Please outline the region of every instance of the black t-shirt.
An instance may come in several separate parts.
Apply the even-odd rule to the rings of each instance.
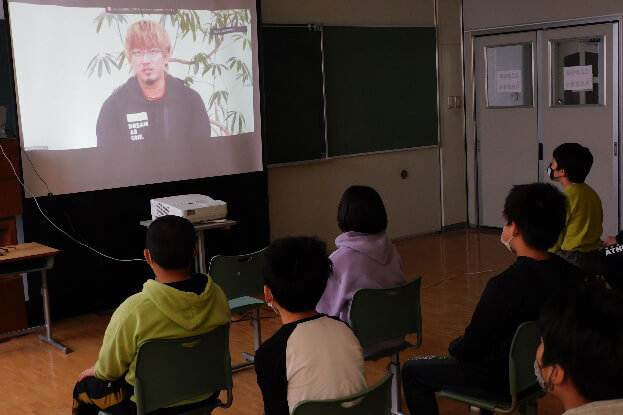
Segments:
[[[549,260],[539,261],[526,257],[518,257],[516,262],[499,275],[490,279],[477,305],[471,321],[464,334],[451,343],[449,349],[450,354],[470,368],[476,368],[473,375],[489,384],[498,384],[508,392],[508,357],[513,336],[518,326],[524,322],[538,320],[540,308],[553,294],[579,285],[583,278],[583,271],[556,255],[550,255]]]

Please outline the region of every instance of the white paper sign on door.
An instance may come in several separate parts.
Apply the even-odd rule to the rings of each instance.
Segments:
[[[578,66],[564,67],[564,90],[575,91],[593,91],[593,76],[592,65],[587,65],[585,66]]]
[[[496,89],[498,93],[513,93],[522,92],[522,70],[506,70],[504,71],[496,71]]]

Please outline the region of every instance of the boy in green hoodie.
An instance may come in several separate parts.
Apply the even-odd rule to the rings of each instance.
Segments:
[[[182,338],[206,333],[230,321],[230,311],[226,296],[207,274],[193,274],[190,270],[196,251],[194,228],[188,220],[174,216],[165,216],[157,219],[148,227],[146,238],[145,258],[157,277],[144,283],[142,291],[126,299],[115,311],[106,330],[98,359],[94,366],[82,372],[74,389],[72,415],[97,414],[101,408],[112,414],[136,414],[134,391],[136,358],[139,346],[145,341],[153,339]],[[186,400],[178,403],[162,413],[175,413],[182,404],[184,410],[205,405],[218,398],[218,390],[212,394]]]

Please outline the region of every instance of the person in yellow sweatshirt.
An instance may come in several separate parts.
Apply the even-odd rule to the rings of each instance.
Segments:
[[[142,291],[128,298],[116,309],[106,330],[96,364],[82,372],[74,389],[72,411],[73,415],[96,414],[102,409],[111,414],[137,414],[134,399],[135,369],[138,349],[143,342],[153,339],[181,338],[206,333],[230,321],[230,311],[227,299],[220,287],[207,274],[191,273],[190,268],[197,251],[193,226],[188,220],[174,216],[165,216],[155,220],[147,230],[144,254],[146,261],[154,271],[155,279],[144,282]],[[182,409],[186,410],[206,405],[217,399],[219,390],[212,394],[185,400],[165,409],[163,413],[172,413]]]
[[[585,271],[588,279],[593,279],[597,276],[602,274],[602,269],[599,251],[602,245],[601,237],[603,216],[601,200],[595,191],[584,182],[593,164],[593,157],[589,149],[577,143],[563,143],[553,151],[553,159],[548,168],[549,178],[563,185],[563,194],[567,197],[568,203],[566,224],[557,242],[550,250]]]

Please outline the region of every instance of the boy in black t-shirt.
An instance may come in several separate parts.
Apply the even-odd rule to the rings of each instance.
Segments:
[[[452,358],[428,357],[411,359],[404,364],[402,375],[405,397],[411,414],[439,414],[434,392],[445,389],[485,399],[509,399],[509,387],[508,358],[511,342],[517,327],[524,322],[538,319],[540,308],[554,293],[579,284],[583,277],[583,272],[556,255],[546,252],[556,241],[565,224],[566,214],[566,198],[556,188],[549,184],[535,183],[514,186],[505,200],[503,215],[506,221],[500,239],[502,244],[517,255],[516,262],[503,272],[489,281],[474,312],[471,322],[463,335],[451,342],[449,349]]]
[[[281,316],[283,326],[257,350],[254,362],[258,382],[264,398],[265,415],[289,415],[299,401],[310,399],[327,399],[343,397],[356,393],[366,388],[365,369],[362,349],[357,339],[346,323],[315,311],[316,305],[324,292],[331,269],[331,265],[324,243],[317,239],[304,237],[290,238],[275,240],[267,249],[263,273],[266,284],[264,290],[266,302]]]

